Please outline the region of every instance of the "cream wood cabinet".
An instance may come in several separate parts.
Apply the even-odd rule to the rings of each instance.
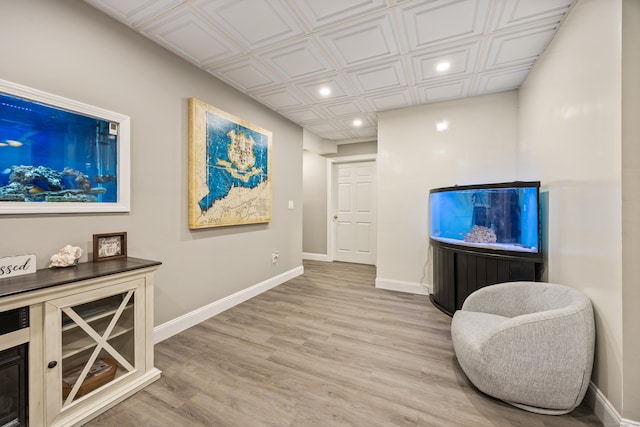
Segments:
[[[64,283],[2,297],[2,282],[0,282],[0,308],[28,305],[30,314],[28,375],[29,381],[28,413],[30,426],[73,426],[82,424],[159,378],[161,373],[153,365],[153,276],[160,263],[131,258],[124,260],[114,260],[98,263],[79,264],[75,269],[60,273],[71,276],[64,279]],[[46,280],[56,280],[56,271],[43,271],[40,275]]]

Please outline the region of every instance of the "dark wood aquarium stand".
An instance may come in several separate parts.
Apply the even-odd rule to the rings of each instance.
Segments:
[[[438,309],[451,316],[457,310],[461,308],[464,301],[472,292],[485,286],[504,282],[523,281],[540,281],[543,270],[543,262],[540,254],[531,254],[525,253],[518,255],[497,253],[497,251],[483,251],[471,248],[430,240],[433,248],[433,292],[430,296],[431,301]]]

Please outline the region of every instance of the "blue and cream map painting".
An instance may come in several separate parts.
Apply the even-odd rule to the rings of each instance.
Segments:
[[[269,222],[271,218],[271,194],[272,188],[270,158],[272,133],[255,125],[224,112],[192,97],[190,103],[190,176],[189,225],[191,229],[211,227]]]

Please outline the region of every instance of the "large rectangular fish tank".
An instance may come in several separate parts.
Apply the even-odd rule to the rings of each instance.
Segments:
[[[429,199],[430,211],[430,238],[434,241],[487,251],[491,250],[535,254],[540,254],[539,199],[540,182],[517,182],[448,187],[431,190]]]
[[[117,123],[51,106],[8,94],[0,93],[0,202],[69,202],[114,203],[118,201],[118,127]]]

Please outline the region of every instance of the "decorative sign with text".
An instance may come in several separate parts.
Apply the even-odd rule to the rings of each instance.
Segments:
[[[21,255],[9,257],[0,257],[0,279],[35,273],[36,271],[36,256],[32,254],[28,255]]]

